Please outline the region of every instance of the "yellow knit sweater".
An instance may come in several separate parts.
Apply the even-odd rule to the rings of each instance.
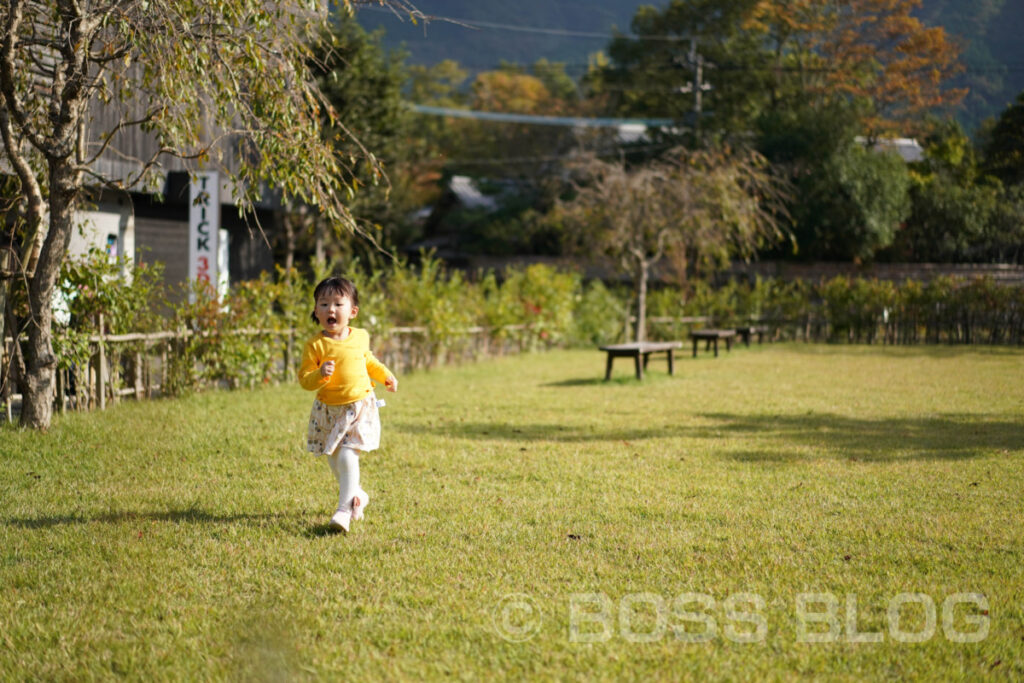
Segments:
[[[316,397],[323,403],[329,405],[340,405],[361,400],[372,392],[371,378],[383,384],[393,373],[373,355],[369,348],[369,334],[362,328],[349,328],[349,335],[343,340],[334,340],[319,333],[307,342],[298,374],[300,384],[305,389],[318,392]],[[320,366],[329,359],[335,362],[334,372],[329,378],[321,377]]]

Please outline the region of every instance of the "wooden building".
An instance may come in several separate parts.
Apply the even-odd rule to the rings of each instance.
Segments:
[[[118,183],[129,185],[145,162],[159,151],[157,140],[138,126],[118,127],[121,120],[142,118],[130,110],[144,111],[144,103],[122,103],[114,101],[104,105],[92,106],[87,140],[104,140],[110,131],[115,131],[108,144],[91,166],[96,175],[112,181],[109,187],[96,186],[79,211],[78,227],[69,246],[69,256],[81,255],[93,248],[102,249],[112,256],[132,255],[134,263],[161,261],[165,267],[165,277],[169,284],[182,283],[188,278],[189,230],[189,171],[203,170],[194,163],[164,154],[159,157],[155,181],[128,191],[109,189]],[[220,227],[227,235],[226,261],[231,282],[256,278],[261,272],[273,270],[272,237],[281,227],[281,204],[276,196],[267,192],[256,208],[256,221],[241,218],[234,202],[234,187],[222,180],[220,191]],[[226,135],[218,150],[223,170],[234,171],[238,165],[235,140]],[[5,159],[0,159],[0,173],[8,171]],[[93,142],[94,153],[100,151],[99,142]]]

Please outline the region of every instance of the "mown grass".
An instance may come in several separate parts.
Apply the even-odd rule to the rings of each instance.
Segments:
[[[679,360],[674,378],[655,359],[642,385],[622,359],[610,384],[602,381],[604,356],[584,350],[513,357],[403,377],[400,394],[386,396],[384,448],[362,458],[363,482],[372,497],[365,519],[346,537],[327,533],[336,491],[326,464],[303,453],[302,440],[311,397],[296,386],[116,406],[104,413],[63,417],[48,434],[0,430],[0,678],[278,679],[479,678],[495,674],[511,678],[902,678],[1024,677],[1024,354],[1017,350],[850,347],[785,345]],[[889,631],[887,608],[900,593],[924,593],[937,607],[935,635],[920,643],[898,642]],[[839,603],[840,637],[832,643],[798,642],[800,632],[822,632],[822,623],[802,627],[797,602],[802,593],[831,593]],[[975,631],[968,618],[988,619],[988,635],[978,643],[952,643],[942,628],[942,600],[964,591],[985,595],[989,614],[963,606],[953,620],[957,631]],[[709,642],[688,643],[674,631],[684,620],[678,609],[704,613],[716,629]],[[858,630],[882,633],[881,643],[848,643],[845,616],[849,596],[856,602]],[[729,609],[756,613],[764,622],[764,637],[742,644],[729,635],[754,628]],[[902,610],[901,630],[924,629],[924,611],[911,605]],[[600,624],[581,594],[604,595],[610,608]],[[714,598],[713,607],[674,604],[686,592]],[[725,605],[742,592],[760,595],[764,605]],[[569,629],[574,620],[582,634],[609,637],[582,643]],[[688,631],[709,632],[691,617]]]

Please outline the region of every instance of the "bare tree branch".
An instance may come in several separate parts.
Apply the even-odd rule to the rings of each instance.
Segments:
[[[46,145],[44,137],[40,135],[29,125],[20,99],[15,89],[15,70],[17,66],[16,52],[23,15],[24,2],[11,0],[8,8],[4,39],[0,44],[0,91],[4,99],[5,110],[9,113],[18,129],[19,137],[23,137],[42,152]]]

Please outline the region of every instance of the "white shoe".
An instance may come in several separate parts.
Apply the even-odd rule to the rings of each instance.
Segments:
[[[361,520],[363,517],[363,511],[369,501],[369,496],[364,490],[360,489],[358,493],[352,498],[351,505],[352,510],[351,515],[351,520]]]
[[[352,517],[352,513],[348,510],[338,509],[331,518],[329,525],[331,529],[338,530],[346,533],[349,531],[350,521]]]

